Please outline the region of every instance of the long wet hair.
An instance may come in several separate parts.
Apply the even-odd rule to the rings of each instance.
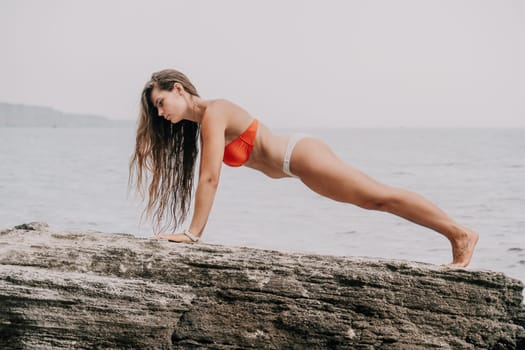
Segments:
[[[158,115],[158,111],[151,99],[151,92],[156,87],[161,90],[171,91],[176,83],[180,83],[186,92],[193,96],[199,96],[195,87],[183,73],[172,69],[168,69],[153,73],[150,80],[146,83],[141,96],[141,103],[137,129],[135,150],[130,161],[128,186],[132,187],[136,174],[136,189],[144,199],[146,186],[148,190],[148,200],[141,219],[145,216],[152,219],[155,233],[169,229],[174,231],[187,216],[191,202],[195,168],[197,156],[199,151],[198,146],[200,127],[198,123],[186,120],[174,124]]]

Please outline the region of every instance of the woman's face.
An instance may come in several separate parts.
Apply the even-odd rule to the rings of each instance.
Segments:
[[[161,90],[156,86],[153,89],[151,93],[151,101],[158,111],[158,115],[173,123],[176,123],[182,120],[187,110],[187,103],[183,94],[183,87],[175,85],[171,91]]]

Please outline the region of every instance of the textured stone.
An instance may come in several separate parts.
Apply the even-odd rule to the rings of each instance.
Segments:
[[[522,283],[497,272],[469,270],[452,270],[414,262],[314,255],[202,244],[176,244],[140,238],[127,234],[108,234],[96,232],[52,232],[46,224],[33,223],[0,232],[0,349],[182,349],[201,348],[224,349],[300,349],[304,348],[369,349],[525,349],[525,314],[522,302]]]

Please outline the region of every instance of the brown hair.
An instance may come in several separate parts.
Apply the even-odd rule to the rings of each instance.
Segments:
[[[147,182],[146,176],[151,174],[151,180],[148,187],[149,196],[147,205],[143,213],[148,218],[152,217],[155,232],[171,228],[173,232],[187,216],[191,202],[196,159],[198,154],[199,124],[188,120],[183,120],[175,124],[159,116],[157,109],[151,100],[151,93],[154,87],[164,90],[171,91],[176,83],[180,83],[186,92],[193,96],[199,96],[195,87],[183,73],[172,69],[166,69],[152,74],[150,81],[146,83],[141,96],[141,105],[137,128],[135,151],[130,160],[128,186],[132,186],[135,173],[136,173],[136,188],[143,198]],[[163,225],[165,214],[167,214],[167,222]]]

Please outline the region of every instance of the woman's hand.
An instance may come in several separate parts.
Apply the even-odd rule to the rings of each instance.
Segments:
[[[181,243],[194,243],[189,237],[182,233],[178,233],[180,234],[159,234],[154,236],[154,239],[160,240],[164,240],[172,242]]]

